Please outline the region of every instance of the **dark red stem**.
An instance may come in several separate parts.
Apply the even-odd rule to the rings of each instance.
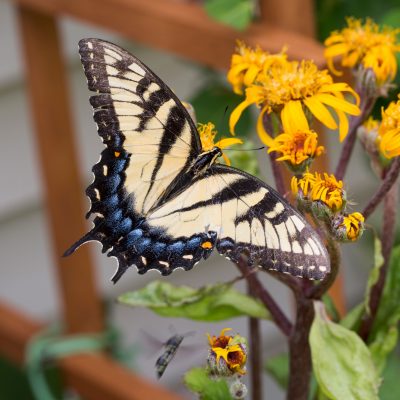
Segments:
[[[361,321],[359,332],[360,337],[365,341],[367,341],[371,331],[378,309],[384,288],[389,267],[390,257],[393,245],[395,232],[395,227],[397,211],[398,185],[398,180],[391,187],[391,188],[384,199],[384,209],[382,235],[382,253],[384,260],[384,265],[380,268],[378,280],[375,285],[371,288],[369,304],[370,313],[365,313]]]
[[[292,329],[292,324],[275,301],[269,293],[263,286],[256,275],[257,274],[249,274],[249,267],[244,259],[240,259],[238,263],[236,264],[240,271],[245,276],[250,285],[251,295],[260,299],[270,313],[273,320],[285,336],[290,336]]]
[[[335,172],[335,177],[339,180],[343,180],[345,174],[353,151],[357,135],[357,130],[359,126],[363,123],[370,113],[375,103],[376,99],[375,97],[369,97],[371,98],[361,99],[361,106],[360,104],[361,112],[359,116],[351,117],[350,122],[349,131],[346,137],[342,150]]]
[[[386,173],[383,181],[378,189],[369,202],[365,208],[362,213],[366,220],[370,215],[371,215],[379,204],[384,198],[396,181],[399,175],[400,171],[400,157],[396,157],[392,162],[387,173]]]

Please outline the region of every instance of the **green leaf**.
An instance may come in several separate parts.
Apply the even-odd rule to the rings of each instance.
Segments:
[[[398,400],[399,396],[399,388],[400,366],[400,356],[397,354],[392,354],[388,359],[387,365],[383,373],[383,381],[379,391],[379,396],[380,400]]]
[[[229,158],[233,167],[238,168],[256,176],[260,176],[259,165],[256,155],[256,150],[252,150],[257,146],[250,140],[245,140],[244,144],[233,148],[232,152],[228,149],[224,150],[224,152]],[[235,149],[241,150],[236,152]],[[246,149],[249,151],[241,151]]]
[[[188,389],[195,393],[199,394],[201,400],[230,400],[231,397],[228,386],[225,380],[220,379],[220,380],[211,379],[208,375],[207,369],[203,368],[195,368],[188,371],[184,376],[184,382]]]
[[[207,14],[216,20],[239,30],[244,30],[248,26],[252,19],[254,10],[254,4],[253,0],[205,0],[204,6]]]
[[[161,281],[153,281],[145,287],[139,290],[123,294],[117,299],[122,303],[131,306],[138,307],[145,307],[150,309],[161,316],[186,318],[194,320],[211,322],[224,320],[240,316],[251,316],[257,318],[269,319],[270,315],[262,303],[249,296],[245,295],[234,289],[228,284],[221,284],[211,285],[196,289],[186,286],[175,286],[169,283]]]
[[[380,270],[384,263],[384,259],[382,253],[382,245],[379,237],[375,234],[374,241],[374,266],[370,273],[368,278],[365,298],[364,303],[365,309],[368,314],[370,314],[369,301],[370,303],[370,292],[372,287],[377,283],[379,278]]]
[[[369,339],[369,345],[375,363],[379,371],[383,370],[387,356],[394,348],[397,342],[398,334],[398,324],[400,320],[400,245],[393,249],[385,286]]]
[[[357,334],[329,320],[322,302],[315,302],[315,317],[312,325],[309,339],[311,348],[313,367],[316,379],[323,394],[330,399],[363,400],[377,400],[380,380],[374,365],[372,359],[369,349]]]
[[[269,358],[266,363],[265,368],[267,372],[271,375],[278,384],[278,385],[284,389],[286,389],[288,385],[289,375],[289,359],[287,353],[283,353],[273,357]]]
[[[347,313],[345,317],[340,321],[340,325],[350,330],[357,331],[360,323],[360,321],[365,309],[364,307],[364,303],[360,303]]]

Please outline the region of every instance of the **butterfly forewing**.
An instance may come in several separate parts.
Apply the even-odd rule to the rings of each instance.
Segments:
[[[258,179],[239,170],[216,164],[201,173],[194,173],[193,164],[201,152],[200,139],[193,122],[183,105],[161,80],[137,59],[116,45],[97,39],[83,39],[79,44],[81,57],[90,90],[98,92],[91,99],[99,134],[106,146],[99,161],[93,168],[95,179],[86,191],[92,203],[88,215],[95,214],[94,228],[67,251],[67,256],[83,243],[92,240],[100,241],[108,255],[118,258],[119,267],[113,281],[117,281],[129,266],[136,265],[140,274],[154,268],[166,276],[177,268],[190,269],[203,258],[207,258],[215,247],[218,252],[235,262],[245,252],[250,263],[266,268],[312,279],[322,279],[329,271],[329,263],[326,251],[318,235],[297,211],[270,187]]]
[[[79,42],[79,49],[89,89],[99,93],[90,99],[94,112],[94,119],[98,127],[98,131],[107,147],[105,151],[107,158],[126,159],[123,171],[124,177],[123,188],[130,197],[132,206],[137,213],[144,214],[152,207],[181,171],[187,168],[200,151],[199,139],[193,122],[172,91],[153,73],[137,59],[116,45],[96,39],[84,39]],[[101,199],[101,189],[94,183],[88,192],[92,200],[99,201],[98,196],[92,196],[95,189],[99,190]],[[101,160],[99,164],[104,175],[108,176],[107,165]]]

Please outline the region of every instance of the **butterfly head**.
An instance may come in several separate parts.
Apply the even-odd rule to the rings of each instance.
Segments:
[[[200,154],[199,155],[194,162],[192,168],[195,175],[198,175],[203,173],[207,171],[216,161],[223,154],[221,148],[215,146],[211,149],[212,150],[204,151]]]

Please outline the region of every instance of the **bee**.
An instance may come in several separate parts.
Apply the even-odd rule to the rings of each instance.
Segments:
[[[156,371],[158,379],[160,379],[169,364],[175,356],[184,338],[190,335],[194,334],[194,332],[190,332],[185,334],[175,334],[168,339],[164,344],[164,351],[161,355],[157,360],[155,364]]]
[[[164,345],[164,351],[162,355],[158,358],[155,364],[156,371],[158,379],[163,375],[167,367],[174,357],[185,336],[179,334],[175,334],[167,340],[167,341]]]

